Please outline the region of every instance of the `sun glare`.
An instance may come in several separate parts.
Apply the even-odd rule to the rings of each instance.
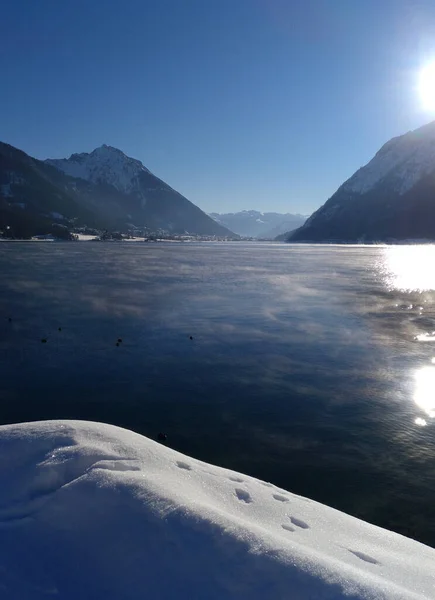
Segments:
[[[435,367],[426,366],[422,368],[415,373],[415,383],[414,402],[431,418],[435,418]],[[423,425],[423,419],[420,419],[419,425]]]
[[[383,251],[383,260],[379,267],[383,275],[385,282],[390,289],[396,289],[406,291],[424,291],[435,290],[435,271],[432,267],[435,262],[435,245],[416,245],[412,246],[390,246]]]
[[[419,77],[419,91],[421,99],[423,106],[426,110],[435,110],[435,61],[430,63],[421,69]]]

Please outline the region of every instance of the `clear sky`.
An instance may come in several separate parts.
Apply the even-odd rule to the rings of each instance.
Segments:
[[[12,0],[2,7],[0,23],[1,90],[0,97],[0,138],[38,158],[62,157],[107,143],[140,160],[155,173],[206,211],[269,210],[310,213],[324,202],[356,169],[366,163],[386,140],[435,119],[435,115],[422,107],[417,88],[418,72],[424,64],[435,58],[435,0]]]

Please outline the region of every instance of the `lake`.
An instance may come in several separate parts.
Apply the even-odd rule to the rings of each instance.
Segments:
[[[167,433],[167,445],[200,459],[243,472],[435,546],[435,246],[319,246],[258,243],[0,243],[0,424],[52,418],[88,419],[120,425],[156,439],[158,432]]]

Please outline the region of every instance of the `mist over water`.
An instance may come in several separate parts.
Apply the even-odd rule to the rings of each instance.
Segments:
[[[215,464],[237,469],[435,546],[435,246],[294,246],[262,243],[120,244],[77,243],[63,244],[4,243],[0,245],[1,292],[0,299],[0,423],[53,418],[89,419],[117,424],[155,438],[160,430],[168,434],[168,446]]]

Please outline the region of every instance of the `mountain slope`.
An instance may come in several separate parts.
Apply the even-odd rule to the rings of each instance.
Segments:
[[[10,227],[13,235],[20,237],[27,237],[36,233],[45,233],[51,231],[53,222],[64,224],[73,221],[78,224],[87,224],[94,226],[97,221],[96,215],[78,200],[73,180],[64,176],[51,166],[32,158],[23,152],[9,145],[0,142],[0,228]]]
[[[174,233],[188,233],[234,237],[231,231],[217,223],[183,196],[145,168],[140,161],[128,157],[118,149],[104,145],[89,153],[74,154],[68,159],[48,159],[44,162],[50,165],[67,175],[87,181],[96,185],[114,189],[117,193],[122,195],[122,201],[118,202],[120,222],[130,222],[139,227],[145,226],[150,229],[164,229]],[[104,205],[94,204],[93,208],[104,212]]]
[[[306,219],[304,215],[286,213],[286,214],[271,212],[265,213],[253,210],[244,210],[239,212],[222,214],[218,213],[209,213],[214,220],[238,234],[248,237],[255,237],[273,239],[281,233],[300,227]]]
[[[308,219],[306,223],[289,237],[289,241],[373,241],[411,239],[435,239],[435,121],[416,130],[392,139],[384,145],[367,165],[361,168],[337,190],[331,198]]]

